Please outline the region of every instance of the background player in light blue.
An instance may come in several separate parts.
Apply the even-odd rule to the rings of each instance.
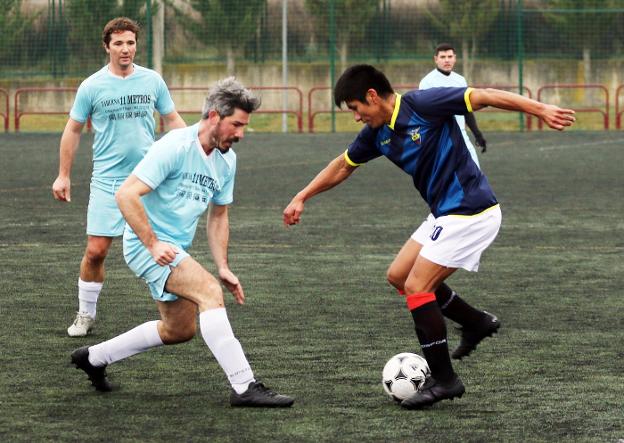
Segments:
[[[292,398],[275,393],[256,380],[239,341],[234,335],[227,316],[220,282],[232,293],[237,303],[244,304],[245,295],[238,278],[229,268],[227,252],[229,239],[228,205],[232,202],[237,158],[230,147],[242,138],[252,112],[259,107],[261,101],[231,76],[217,83],[209,92],[202,113],[202,120],[189,128],[174,130],[156,142],[117,192],[116,199],[127,222],[123,246],[125,260],[136,275],[145,280],[161,314],[161,320],[144,323],[125,333],[95,346],[79,348],[72,353],[72,362],[86,372],[97,391],[111,390],[105,371],[107,365],[157,346],[180,343],[190,340],[196,334],[196,318],[198,310],[202,337],[228,377],[232,387],[230,402],[232,406],[290,407],[294,402]],[[218,280],[188,254],[199,218],[209,206],[207,229],[209,246],[218,272]]]
[[[457,60],[455,50],[453,46],[447,43],[442,43],[435,48],[434,61],[436,68],[427,74],[421,81],[419,85],[420,90],[429,89],[435,87],[468,87],[466,79],[461,75],[453,71],[455,65]],[[461,130],[466,145],[475,163],[480,166],[476,151],[467,133],[465,126],[468,125],[475,137],[477,145],[482,148],[482,152],[486,152],[486,141],[477,125],[476,119],[473,113],[469,113],[465,115],[456,115],[455,117]]]
[[[105,24],[102,37],[104,48],[111,58],[108,64],[82,82],[79,88],[60,142],[60,155],[59,174],[52,187],[54,197],[59,201],[71,202],[71,187],[70,174],[84,124],[90,117],[95,135],[93,149],[93,168],[87,217],[87,245],[80,265],[79,290],[79,308],[74,321],[67,331],[70,336],[85,336],[92,330],[95,321],[97,302],[105,276],[104,262],[114,237],[122,235],[125,222],[115,203],[114,194],[154,141],[155,123],[153,115],[155,110],[162,114],[169,128],[184,128],[185,124],[176,111],[165,82],[158,73],[134,64],[139,25],[127,17],[118,17]]]
[[[476,272],[482,253],[497,236],[501,220],[500,208],[486,178],[470,157],[454,115],[467,113],[488,106],[526,112],[541,118],[552,128],[560,130],[574,122],[574,111],[545,104],[512,93],[490,89],[450,88],[410,91],[402,96],[396,93],[383,73],[369,65],[355,65],[345,71],[334,88],[334,101],[338,107],[344,102],[353,113],[356,121],[366,124],[347,150],[332,161],[305,187],[293,198],[282,214],[287,226],[299,223],[306,200],[343,182],[361,165],[383,155],[411,176],[414,184],[432,212],[402,247],[387,272],[388,281],[404,295],[413,319],[421,349],[433,374],[416,393],[401,403],[404,408],[417,409],[444,400],[462,396],[465,388],[452,366],[448,351],[446,326],[443,315],[462,325],[462,340],[453,353],[453,358],[460,359],[470,354],[483,339],[499,329],[499,321],[495,316],[470,306],[443,282],[459,268]]]

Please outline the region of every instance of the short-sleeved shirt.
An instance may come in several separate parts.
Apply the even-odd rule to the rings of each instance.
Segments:
[[[83,81],[78,90],[70,115],[73,120],[84,124],[90,116],[95,135],[93,149],[93,177],[108,179],[125,179],[143,157],[148,148],[154,141],[155,126],[154,109],[164,116],[174,111],[175,107],[165,83],[161,76],[152,70],[136,65],[132,74],[124,78],[112,74],[107,65]]]
[[[444,74],[437,69],[434,69],[422,79],[419,85],[419,89],[422,90],[438,87],[468,87],[467,83],[464,77],[453,71],[451,71],[448,76]],[[456,119],[460,128],[467,139],[467,134],[465,128],[465,117],[462,115],[455,115]]]
[[[186,250],[191,246],[199,218],[204,213],[211,202],[217,205],[226,205],[232,203],[236,166],[236,156],[232,148],[223,154],[216,148],[207,156],[198,139],[199,123],[189,127],[173,130],[152,145],[145,156],[132,173],[153,190],[141,198],[151,226],[159,240],[179,245]],[[130,226],[126,224],[124,236],[126,240],[138,239]]]
[[[486,177],[472,160],[464,142],[460,129],[454,118],[454,114],[464,114],[472,111],[469,99],[471,88],[435,88],[423,91],[411,91],[403,95],[397,94],[393,115],[390,123],[374,129],[366,125],[345,152],[346,161],[353,166],[365,163],[380,156],[385,156],[412,177],[414,185],[429,206],[432,213],[436,217],[453,214],[466,215],[476,214],[496,204],[497,200]]]

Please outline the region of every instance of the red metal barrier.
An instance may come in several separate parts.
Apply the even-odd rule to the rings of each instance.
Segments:
[[[249,86],[247,88],[253,91],[274,91],[278,92],[282,91],[293,91],[297,97],[297,109],[293,110],[287,109],[260,109],[254,112],[254,114],[294,114],[297,120],[297,127],[299,133],[303,132],[303,93],[298,87],[273,87]],[[173,93],[177,91],[183,92],[188,91],[200,91],[207,92],[210,87],[170,87],[169,90]],[[203,95],[201,101],[198,99],[197,108],[190,109],[175,109],[180,114],[196,114],[201,113],[201,106],[204,98]],[[164,119],[160,115],[160,132],[164,132]]]
[[[4,122],[4,126],[5,132],[7,132],[8,134],[9,128],[9,94],[7,90],[0,88],[0,97],[4,96],[4,107],[5,111],[4,112],[0,112],[0,116],[3,118]]]
[[[319,114],[325,114],[333,112],[331,109],[324,109],[317,111],[313,112],[312,109],[313,98],[313,94],[318,91],[326,91],[332,89],[331,87],[327,86],[318,86],[310,89],[308,93],[308,130],[310,133],[314,133],[314,118]],[[343,109],[337,108],[335,110],[336,113],[346,113],[352,111],[341,110]]]
[[[620,92],[624,90],[624,84],[619,86],[616,90],[615,95],[615,109],[616,127],[617,129],[621,129],[621,121],[622,113],[624,113],[624,110],[621,110],[619,104],[619,100]]]
[[[595,89],[605,93],[605,106],[604,110],[595,108],[570,108],[577,112],[599,113],[603,115],[604,129],[609,129],[609,94],[607,89],[605,86],[598,84],[550,84],[542,86],[538,89],[537,100],[541,102],[542,91],[550,89]],[[541,131],[543,128],[543,121],[539,118],[538,127]]]
[[[313,95],[318,91],[326,91],[332,88],[326,86],[318,86],[311,89],[308,94],[308,129],[310,133],[314,133],[314,119],[319,114],[327,114],[332,112],[332,110],[327,108],[316,111],[313,111]],[[474,88],[493,88],[512,91],[517,91],[519,86],[507,85],[479,85]],[[418,89],[418,85],[408,84],[399,84],[392,87],[399,92]],[[524,114],[527,116],[526,125],[527,130],[531,130],[532,126],[532,120],[530,114]],[[526,87],[523,87],[526,96],[530,98],[532,97],[530,89]],[[347,113],[352,111],[350,111],[337,108],[333,112],[340,113]],[[507,112],[509,111],[495,110],[493,109],[486,112]]]
[[[44,111],[40,110],[34,111],[24,111],[20,110],[20,96],[32,93],[50,92],[55,93],[64,93],[71,92],[75,94],[78,88],[56,87],[31,87],[29,88],[20,88],[16,90],[14,98],[14,127],[16,134],[20,129],[20,120],[22,116],[27,115],[68,115],[68,110],[60,111]],[[91,132],[91,122],[89,118],[87,122],[87,131]]]
[[[490,88],[508,91],[518,93],[519,85],[495,85],[477,85],[471,86],[475,88]],[[527,131],[532,131],[532,115],[525,113],[526,124],[525,124]],[[487,107],[477,112],[515,112],[513,111],[509,111]],[[532,94],[531,90],[527,87],[523,85],[522,90],[523,91],[522,95],[532,99]]]

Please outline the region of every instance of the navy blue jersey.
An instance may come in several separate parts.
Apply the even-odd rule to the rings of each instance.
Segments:
[[[433,88],[426,90],[414,90],[403,95],[397,94],[391,123],[375,129],[366,125],[345,152],[346,161],[354,167],[383,155],[412,177],[414,185],[429,206],[432,214],[436,217],[452,214],[474,215],[496,204],[497,200],[485,176],[473,161],[466,146],[460,129],[453,115],[472,112],[469,97],[472,88]]]

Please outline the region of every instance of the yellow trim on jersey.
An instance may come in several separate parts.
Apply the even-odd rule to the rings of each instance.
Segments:
[[[401,94],[397,93],[395,93],[396,98],[393,112],[390,124],[389,123],[389,128],[393,130],[394,130],[394,126],[399,112],[401,100]]]
[[[349,149],[345,150],[344,156],[345,160],[350,166],[355,167],[362,165],[362,163],[356,163],[351,160],[348,155],[348,150]]]
[[[496,204],[484,210],[479,213],[470,215],[454,214],[450,214],[447,216],[458,217],[466,218],[478,216],[483,214],[500,206],[499,204]]]
[[[469,97],[470,95],[473,90],[473,88],[469,87],[465,90],[464,98],[468,112],[473,112],[472,106]]]

